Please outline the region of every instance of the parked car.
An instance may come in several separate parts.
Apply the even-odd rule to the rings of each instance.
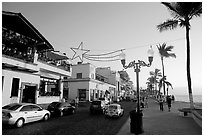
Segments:
[[[73,114],[77,111],[75,111],[75,106],[72,106],[70,103],[66,102],[51,102],[53,103],[49,104],[47,110],[50,111],[51,114],[54,115],[63,116],[67,114]]]
[[[50,117],[50,112],[44,109],[43,109],[39,106],[35,104],[29,103],[14,103],[7,105],[3,107],[2,108],[2,123],[4,124],[11,125],[15,125],[17,127],[21,127],[26,123],[42,120],[48,120]]]
[[[106,105],[104,101],[98,100],[94,100],[96,101],[92,101],[90,107],[90,113],[92,114],[97,112],[102,113],[104,113]]]
[[[108,117],[121,117],[124,113],[124,108],[123,110],[120,104],[118,104],[114,103],[116,104],[111,104],[108,106],[106,111],[105,112],[105,116]]]

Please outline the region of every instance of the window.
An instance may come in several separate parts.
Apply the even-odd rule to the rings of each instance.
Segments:
[[[59,84],[59,80],[49,79],[43,78],[42,77],[40,81],[39,94],[41,96],[58,96],[60,95],[59,86],[60,82]]]
[[[82,73],[77,73],[77,79],[81,79],[82,77]]]
[[[23,105],[17,104],[11,104],[7,105],[3,107],[2,108],[2,109],[15,110],[16,110],[22,106]]]
[[[16,96],[17,97],[18,96],[19,84],[19,80],[20,82],[19,78],[13,78],[12,87],[11,93],[11,97]]]
[[[19,111],[32,111],[32,105],[30,105],[22,107],[23,108]]]
[[[32,107],[32,111],[37,111],[41,109],[40,107],[36,106],[33,105]]]

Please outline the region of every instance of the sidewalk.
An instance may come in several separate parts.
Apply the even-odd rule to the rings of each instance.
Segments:
[[[184,117],[182,113],[178,111],[178,108],[188,107],[190,106],[186,103],[180,102],[176,102],[172,103],[172,105],[171,112],[168,112],[167,106],[168,105],[164,104],[164,110],[163,112],[159,110],[159,104],[152,99],[149,99],[149,106],[148,108],[144,108],[143,113],[143,125],[144,133],[141,134],[144,135],[202,135],[202,128],[199,127],[193,119],[189,113],[189,116]],[[134,133],[130,133],[130,117],[120,130],[117,135],[134,135]]]

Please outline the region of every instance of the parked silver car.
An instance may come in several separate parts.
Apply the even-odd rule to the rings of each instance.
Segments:
[[[105,116],[108,117],[121,117],[124,113],[124,108],[123,110],[120,104],[113,103],[115,104],[110,104],[107,108],[105,112]]]
[[[50,117],[50,112],[47,110],[43,109],[39,106],[35,104],[27,103],[14,103],[7,105],[3,107],[2,108],[2,123],[4,124],[11,125],[15,125],[17,127],[21,127],[26,123],[42,120],[48,120]]]

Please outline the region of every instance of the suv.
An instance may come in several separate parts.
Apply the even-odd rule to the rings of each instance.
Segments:
[[[92,114],[96,112],[104,113],[105,109],[105,105],[104,101],[98,100],[94,100],[96,101],[92,101],[90,107],[90,113]]]

